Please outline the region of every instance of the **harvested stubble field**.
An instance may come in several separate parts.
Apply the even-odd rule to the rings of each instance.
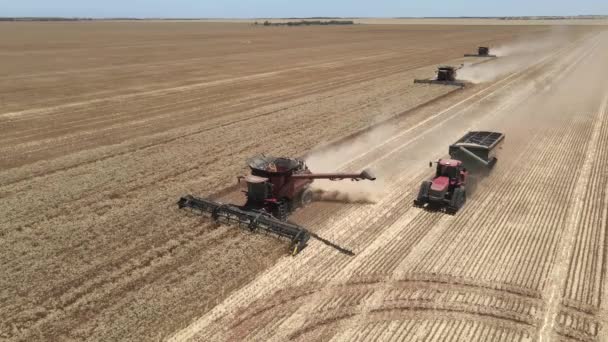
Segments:
[[[0,23],[0,62],[0,274],[0,339],[15,340],[265,340],[403,340],[522,341],[540,339],[586,341],[602,340],[606,319],[605,244],[608,184],[605,161],[608,156],[607,83],[600,71],[608,55],[608,37],[597,27],[500,26],[358,25],[350,27],[254,27],[246,24],[159,22],[95,22],[87,23]],[[211,195],[234,185],[235,176],[245,172],[243,160],[252,154],[307,155],[320,146],[332,146],[310,157],[322,169],[328,160],[343,169],[375,168],[380,179],[374,204],[319,202],[292,217],[321,235],[355,250],[356,257],[347,257],[314,242],[296,258],[287,257],[285,242],[211,223],[176,209],[175,201],[184,193]],[[491,176],[481,181],[463,211],[454,217],[412,208],[411,202],[421,180],[429,176],[428,159],[445,155],[447,144],[471,127],[504,131],[509,139]],[[412,85],[413,78],[430,77],[436,64],[474,62],[460,57],[482,43],[497,46],[554,39],[558,31],[559,43],[547,45],[515,70],[510,63],[493,80],[454,92],[454,88]],[[339,139],[362,132],[342,145]],[[238,190],[227,193],[226,198],[238,198]]]

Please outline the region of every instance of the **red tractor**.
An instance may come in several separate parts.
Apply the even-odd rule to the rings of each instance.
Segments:
[[[440,159],[437,163],[436,172],[435,176],[432,180],[423,182],[420,188],[419,193],[415,201],[415,205],[422,206],[426,203],[430,203],[444,208],[448,213],[455,213],[463,206],[466,201],[466,192],[465,187],[468,175],[467,169],[463,167],[463,163],[459,160],[447,159]],[[432,168],[432,161],[430,165]]]
[[[442,209],[451,214],[455,214],[466,202],[466,186],[470,170],[477,173],[480,169],[479,165],[486,170],[491,170],[497,160],[495,156],[497,148],[504,142],[504,134],[496,132],[474,131],[469,132],[455,143],[449,146],[450,159],[440,159],[437,163],[435,175],[430,181],[424,181],[421,186],[417,197],[414,201],[415,205],[421,207],[427,205]],[[469,171],[465,166],[469,165]]]

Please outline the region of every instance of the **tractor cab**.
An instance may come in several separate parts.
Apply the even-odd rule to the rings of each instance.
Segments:
[[[436,164],[436,170],[435,175],[432,180],[423,182],[419,197],[414,203],[418,205],[424,205],[424,203],[444,205],[447,204],[453,209],[461,206],[465,199],[464,188],[468,172],[463,166],[461,161],[453,159],[440,159]],[[430,166],[433,166],[431,161]]]
[[[447,177],[451,182],[462,181],[463,179],[462,177],[466,169],[463,169],[462,162],[458,160],[446,159],[441,159],[437,164],[436,174],[436,178],[441,177]]]
[[[447,159],[442,159],[437,162],[435,177],[432,182],[433,184],[432,189],[443,192],[454,187],[462,186],[466,180],[467,170],[463,167],[463,163],[459,160]]]

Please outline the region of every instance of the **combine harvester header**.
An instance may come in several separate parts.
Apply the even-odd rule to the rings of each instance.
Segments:
[[[299,225],[279,220],[268,214],[263,212],[256,212],[245,210],[242,207],[230,204],[225,204],[202,198],[197,198],[189,195],[181,198],[178,202],[179,209],[188,208],[197,211],[201,214],[211,216],[215,221],[238,225],[246,228],[253,232],[259,229],[264,232],[275,235],[281,238],[289,239],[291,243],[292,255],[296,255],[307,246],[307,244],[311,237],[316,239],[346,255],[353,256],[354,254],[351,250],[344,248],[309,231]]]

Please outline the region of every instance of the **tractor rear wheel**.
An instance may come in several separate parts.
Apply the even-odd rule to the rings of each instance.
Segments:
[[[413,201],[416,206],[423,206],[424,204],[428,202],[428,196],[431,185],[431,182],[427,181],[424,181],[421,185],[417,198]]]
[[[275,204],[273,215],[276,218],[282,221],[286,221],[289,213],[289,205],[286,200],[281,200]]]

